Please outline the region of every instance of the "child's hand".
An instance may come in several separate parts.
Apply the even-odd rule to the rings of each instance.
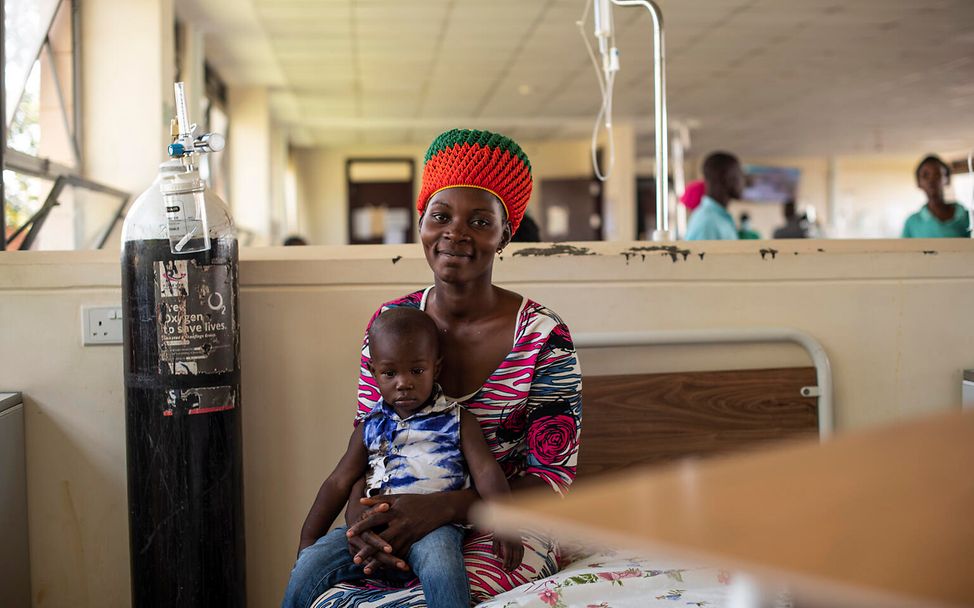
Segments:
[[[366,575],[371,576],[377,573],[381,570],[385,569],[382,563],[374,558],[369,558],[363,567],[363,571]],[[408,572],[410,569],[407,563],[403,561],[398,561],[396,564],[396,568],[404,572]]]
[[[350,539],[349,544],[349,551],[355,564],[361,565],[365,574],[369,576],[373,575],[384,569],[390,568],[394,568],[404,572],[410,571],[409,565],[403,560],[391,556],[392,547],[387,545],[384,553],[390,560],[395,560],[393,564],[387,565],[383,564],[375,555],[366,556],[364,551],[360,551]]]
[[[523,556],[523,545],[521,539],[517,538],[516,540],[500,538],[495,535],[493,542],[493,552],[498,558],[503,559],[503,566],[506,571],[513,571],[521,564]]]

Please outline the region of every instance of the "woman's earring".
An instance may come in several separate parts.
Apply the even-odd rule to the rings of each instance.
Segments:
[[[503,248],[498,248],[497,251],[498,254],[502,254],[503,252]]]

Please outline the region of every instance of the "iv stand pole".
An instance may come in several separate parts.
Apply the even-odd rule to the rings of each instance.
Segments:
[[[662,17],[659,7],[651,0],[611,0],[615,4],[621,6],[644,6],[653,17],[654,43],[654,101],[656,169],[656,229],[651,237],[653,241],[671,240],[669,228],[668,157],[668,121],[665,94],[665,71]]]

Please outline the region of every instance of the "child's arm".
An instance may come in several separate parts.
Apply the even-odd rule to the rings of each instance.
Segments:
[[[488,447],[478,420],[475,416],[466,410],[461,408],[460,419],[460,446],[476,489],[481,497],[488,500],[510,495],[510,489],[507,480],[495,458]]]
[[[345,509],[345,522],[348,527],[359,521],[361,515],[367,508],[362,505],[359,500],[365,496],[365,477],[363,476],[352,486]]]
[[[488,447],[479,423],[476,416],[461,408],[460,419],[460,446],[476,489],[482,498],[489,500],[510,495],[510,487],[502,470]],[[520,538],[500,539],[495,536],[494,543],[494,553],[504,560],[504,568],[509,571],[515,569],[521,562],[523,555],[523,546]]]
[[[358,425],[353,432],[346,452],[334,470],[322,484],[301,530],[300,541],[298,552],[311,545],[327,532],[328,528],[345,505],[353,486],[365,473],[368,459],[363,437],[363,425]]]

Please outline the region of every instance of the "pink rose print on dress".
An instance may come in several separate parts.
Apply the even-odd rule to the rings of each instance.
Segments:
[[[577,431],[575,418],[567,413],[549,416],[543,416],[536,419],[528,429],[527,440],[530,451],[541,465],[557,465],[567,463],[572,455],[577,451]]]

